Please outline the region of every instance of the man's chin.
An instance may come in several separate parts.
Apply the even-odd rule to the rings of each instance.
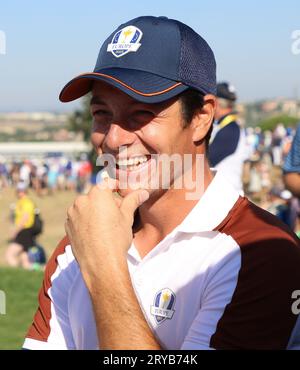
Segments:
[[[168,190],[158,189],[150,189],[146,187],[141,187],[137,189],[129,189],[131,188],[123,189],[118,189],[118,194],[123,198],[130,194],[131,193],[137,190],[144,190],[148,191],[150,203],[147,201],[146,203],[148,202],[148,204],[153,204],[157,202],[165,193]]]

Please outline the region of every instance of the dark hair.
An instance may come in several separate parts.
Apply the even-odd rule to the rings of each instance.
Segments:
[[[183,122],[183,128],[188,127],[192,120],[197,110],[202,109],[204,105],[204,95],[199,91],[192,89],[188,89],[179,95],[179,101],[181,102],[181,106]],[[206,145],[206,149],[208,150],[209,143],[213,127],[213,125],[212,124],[207,134],[203,140],[205,141]]]

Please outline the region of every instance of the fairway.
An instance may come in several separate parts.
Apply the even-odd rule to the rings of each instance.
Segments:
[[[6,296],[6,315],[0,315],[0,349],[21,349],[25,335],[31,323],[38,304],[38,292],[42,282],[43,274],[42,272],[34,271],[27,271],[18,269],[0,268],[0,290],[4,291]]]

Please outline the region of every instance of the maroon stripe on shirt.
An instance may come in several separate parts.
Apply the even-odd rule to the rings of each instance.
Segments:
[[[37,340],[46,342],[50,334],[51,307],[51,300],[48,294],[48,291],[51,286],[51,277],[55,272],[57,268],[58,264],[57,260],[58,256],[64,254],[66,246],[69,245],[69,241],[67,237],[64,237],[58,245],[46,266],[43,283],[41,288],[39,292],[39,306],[37,311],[34,317],[34,320],[27,333],[26,338],[29,338]]]
[[[292,293],[300,288],[300,241],[293,232],[276,217],[251,203],[248,199],[240,197],[236,204],[223,222],[215,229],[232,237],[240,247],[241,253],[241,267],[238,277],[238,282],[231,301],[226,307],[224,312],[217,325],[216,331],[211,338],[210,347],[217,349],[286,349],[298,317],[292,313]]]

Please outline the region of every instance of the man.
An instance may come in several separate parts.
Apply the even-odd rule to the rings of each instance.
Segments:
[[[40,305],[25,341],[24,349],[53,349],[158,349],[296,348],[299,344],[299,326],[294,293],[300,286],[300,251],[298,239],[273,216],[256,207],[243,197],[219,174],[211,171],[205,155],[215,111],[216,67],[213,53],[205,40],[183,23],[163,17],[139,17],[120,26],[104,43],[100,51],[94,72],[78,76],[66,85],[60,95],[61,102],[71,101],[91,91],[91,112],[93,119],[91,139],[97,154],[105,157],[101,164],[115,159],[116,168],[107,168],[110,176],[86,195],[80,196],[69,210],[65,226],[67,234],[54,253],[46,269],[44,282],[39,297]],[[180,160],[172,162],[169,182],[163,178],[166,174],[165,161],[172,156]],[[177,186],[181,179],[188,179],[190,174],[198,181],[188,181],[184,187]],[[182,173],[177,163],[192,158],[192,162],[185,165]],[[113,190],[117,190],[120,196],[114,196]]]
[[[286,186],[296,197],[300,198],[300,123],[293,141],[292,147],[287,157],[283,167],[284,173],[284,179]]]
[[[217,104],[215,116],[216,120],[209,149],[209,158],[211,166],[221,172],[232,184],[236,189],[242,191],[243,189],[242,177],[243,171],[243,164],[247,157],[248,148],[246,147],[245,136],[237,121],[238,117],[235,111],[235,103],[237,99],[235,88],[227,82],[222,82],[217,85]]]
[[[6,253],[6,259],[9,266],[16,267],[20,266],[26,269],[31,269],[31,264],[29,258],[28,251],[35,243],[35,237],[33,228],[35,216],[35,208],[34,204],[27,194],[27,187],[25,183],[19,182],[16,188],[16,192],[18,200],[16,204],[14,222],[13,238],[8,247]]]
[[[291,223],[293,228],[300,238],[299,222],[300,194],[300,125],[299,123],[292,145],[291,149],[286,159],[283,167],[284,175],[284,181],[286,186],[288,190],[290,190],[295,197],[291,200],[290,215]]]

